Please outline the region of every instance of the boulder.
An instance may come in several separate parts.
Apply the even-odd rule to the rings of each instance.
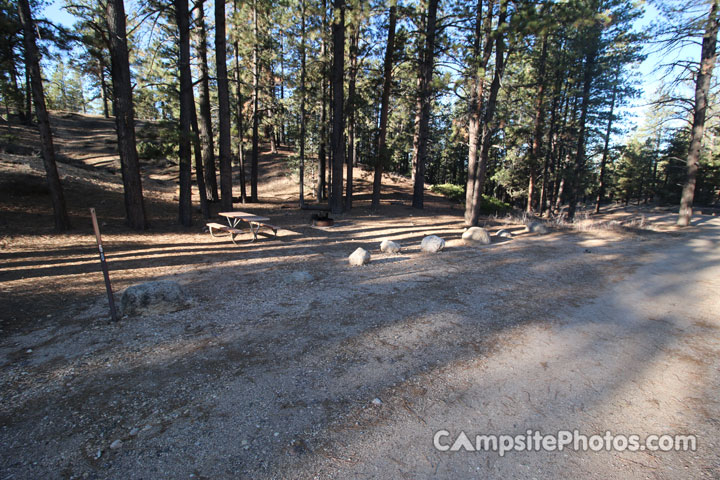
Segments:
[[[469,228],[464,232],[462,236],[462,240],[467,244],[478,244],[485,245],[491,243],[491,239],[490,236],[486,230],[480,227],[475,226]]]
[[[532,221],[526,225],[526,231],[531,233],[544,234],[549,233],[549,229],[543,222]]]
[[[171,313],[186,308],[189,302],[185,293],[179,284],[174,281],[152,281],[128,287],[122,294],[120,304],[122,315],[126,315],[130,316],[144,314]]]
[[[370,263],[371,257],[370,253],[365,250],[366,249],[361,248],[357,248],[348,258],[350,265],[355,266],[361,266]]]
[[[421,243],[421,251],[428,253],[436,253],[443,250],[445,246],[445,241],[441,238],[435,235],[431,235],[424,238]]]
[[[503,238],[513,238],[513,236],[511,232],[505,229],[502,229],[497,232],[496,232],[495,236]]]
[[[380,245],[380,250],[385,253],[395,254],[399,253],[401,248],[399,244],[388,239],[384,239]]]

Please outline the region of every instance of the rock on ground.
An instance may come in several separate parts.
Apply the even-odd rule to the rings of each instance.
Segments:
[[[471,227],[464,232],[462,236],[462,240],[467,244],[478,244],[485,245],[491,243],[491,239],[489,234],[485,229],[480,227],[475,226]]]
[[[505,238],[513,238],[513,236],[511,232],[505,229],[502,229],[497,232],[496,232],[495,236]]]
[[[399,244],[388,239],[384,239],[380,245],[380,249],[382,252],[395,254],[399,253],[401,248]]]
[[[361,266],[370,263],[371,257],[370,253],[364,249],[359,247],[349,256],[349,261],[350,265],[355,266]]]
[[[545,234],[549,233],[549,228],[542,222],[533,221],[526,225],[526,231],[532,233]]]
[[[169,313],[184,309],[188,306],[188,299],[185,293],[176,281],[153,281],[131,286],[126,289],[122,295],[120,305],[122,314],[130,316],[151,313]]]
[[[435,253],[443,250],[445,246],[445,241],[441,238],[435,235],[431,235],[424,238],[421,243],[421,251],[429,253]]]

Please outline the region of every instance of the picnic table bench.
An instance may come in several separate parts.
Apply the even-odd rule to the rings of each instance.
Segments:
[[[266,228],[272,231],[276,238],[278,227],[268,223],[270,219],[266,217],[255,215],[251,213],[237,211],[235,212],[220,212],[219,215],[224,217],[228,220],[228,225],[212,222],[206,224],[212,237],[216,237],[215,231],[225,232],[229,234],[233,243],[237,244],[235,237],[243,233],[242,229],[238,228],[242,222],[248,223],[250,231],[253,235],[251,242],[257,241],[257,236],[261,228]]]

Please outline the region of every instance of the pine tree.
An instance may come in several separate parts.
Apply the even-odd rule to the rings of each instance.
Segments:
[[[64,195],[55,160],[55,153],[49,119],[46,107],[39,61],[39,55],[35,37],[35,27],[28,2],[28,0],[18,0],[19,16],[23,27],[26,69],[30,74],[33,98],[38,119],[38,127],[41,139],[41,151],[53,209],[55,229],[59,231],[64,231],[70,229],[70,224],[66,209]]]
[[[109,0],[107,4],[107,16],[108,36],[110,40],[111,66],[118,144],[124,188],[125,206],[128,225],[132,228],[139,230],[147,228],[145,211],[134,127],[134,112],[126,30],[125,12],[123,0]]]

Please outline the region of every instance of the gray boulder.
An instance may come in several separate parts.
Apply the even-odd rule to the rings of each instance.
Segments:
[[[503,238],[513,238],[513,236],[511,232],[505,229],[502,229],[497,232],[496,232],[495,236]]]
[[[380,245],[380,250],[385,253],[395,254],[399,253],[401,248],[399,244],[388,239],[384,239]]]
[[[532,221],[526,225],[526,231],[530,233],[545,234],[549,233],[549,229],[544,223],[536,221]]]
[[[424,238],[421,243],[421,251],[428,253],[436,253],[443,250],[445,246],[445,241],[441,238],[435,235],[431,235]]]
[[[366,249],[361,248],[357,248],[348,258],[350,265],[355,266],[361,266],[370,263],[371,257],[370,253],[365,250]]]
[[[486,230],[480,227],[475,226],[469,228],[464,232],[462,236],[462,240],[467,244],[478,244],[485,245],[491,243],[491,239],[490,236]]]
[[[189,302],[187,296],[179,284],[174,281],[162,280],[164,281],[153,281],[140,284],[129,287],[123,292],[120,304],[122,314],[130,316],[136,315],[147,314],[169,313],[184,309],[188,306]]]

